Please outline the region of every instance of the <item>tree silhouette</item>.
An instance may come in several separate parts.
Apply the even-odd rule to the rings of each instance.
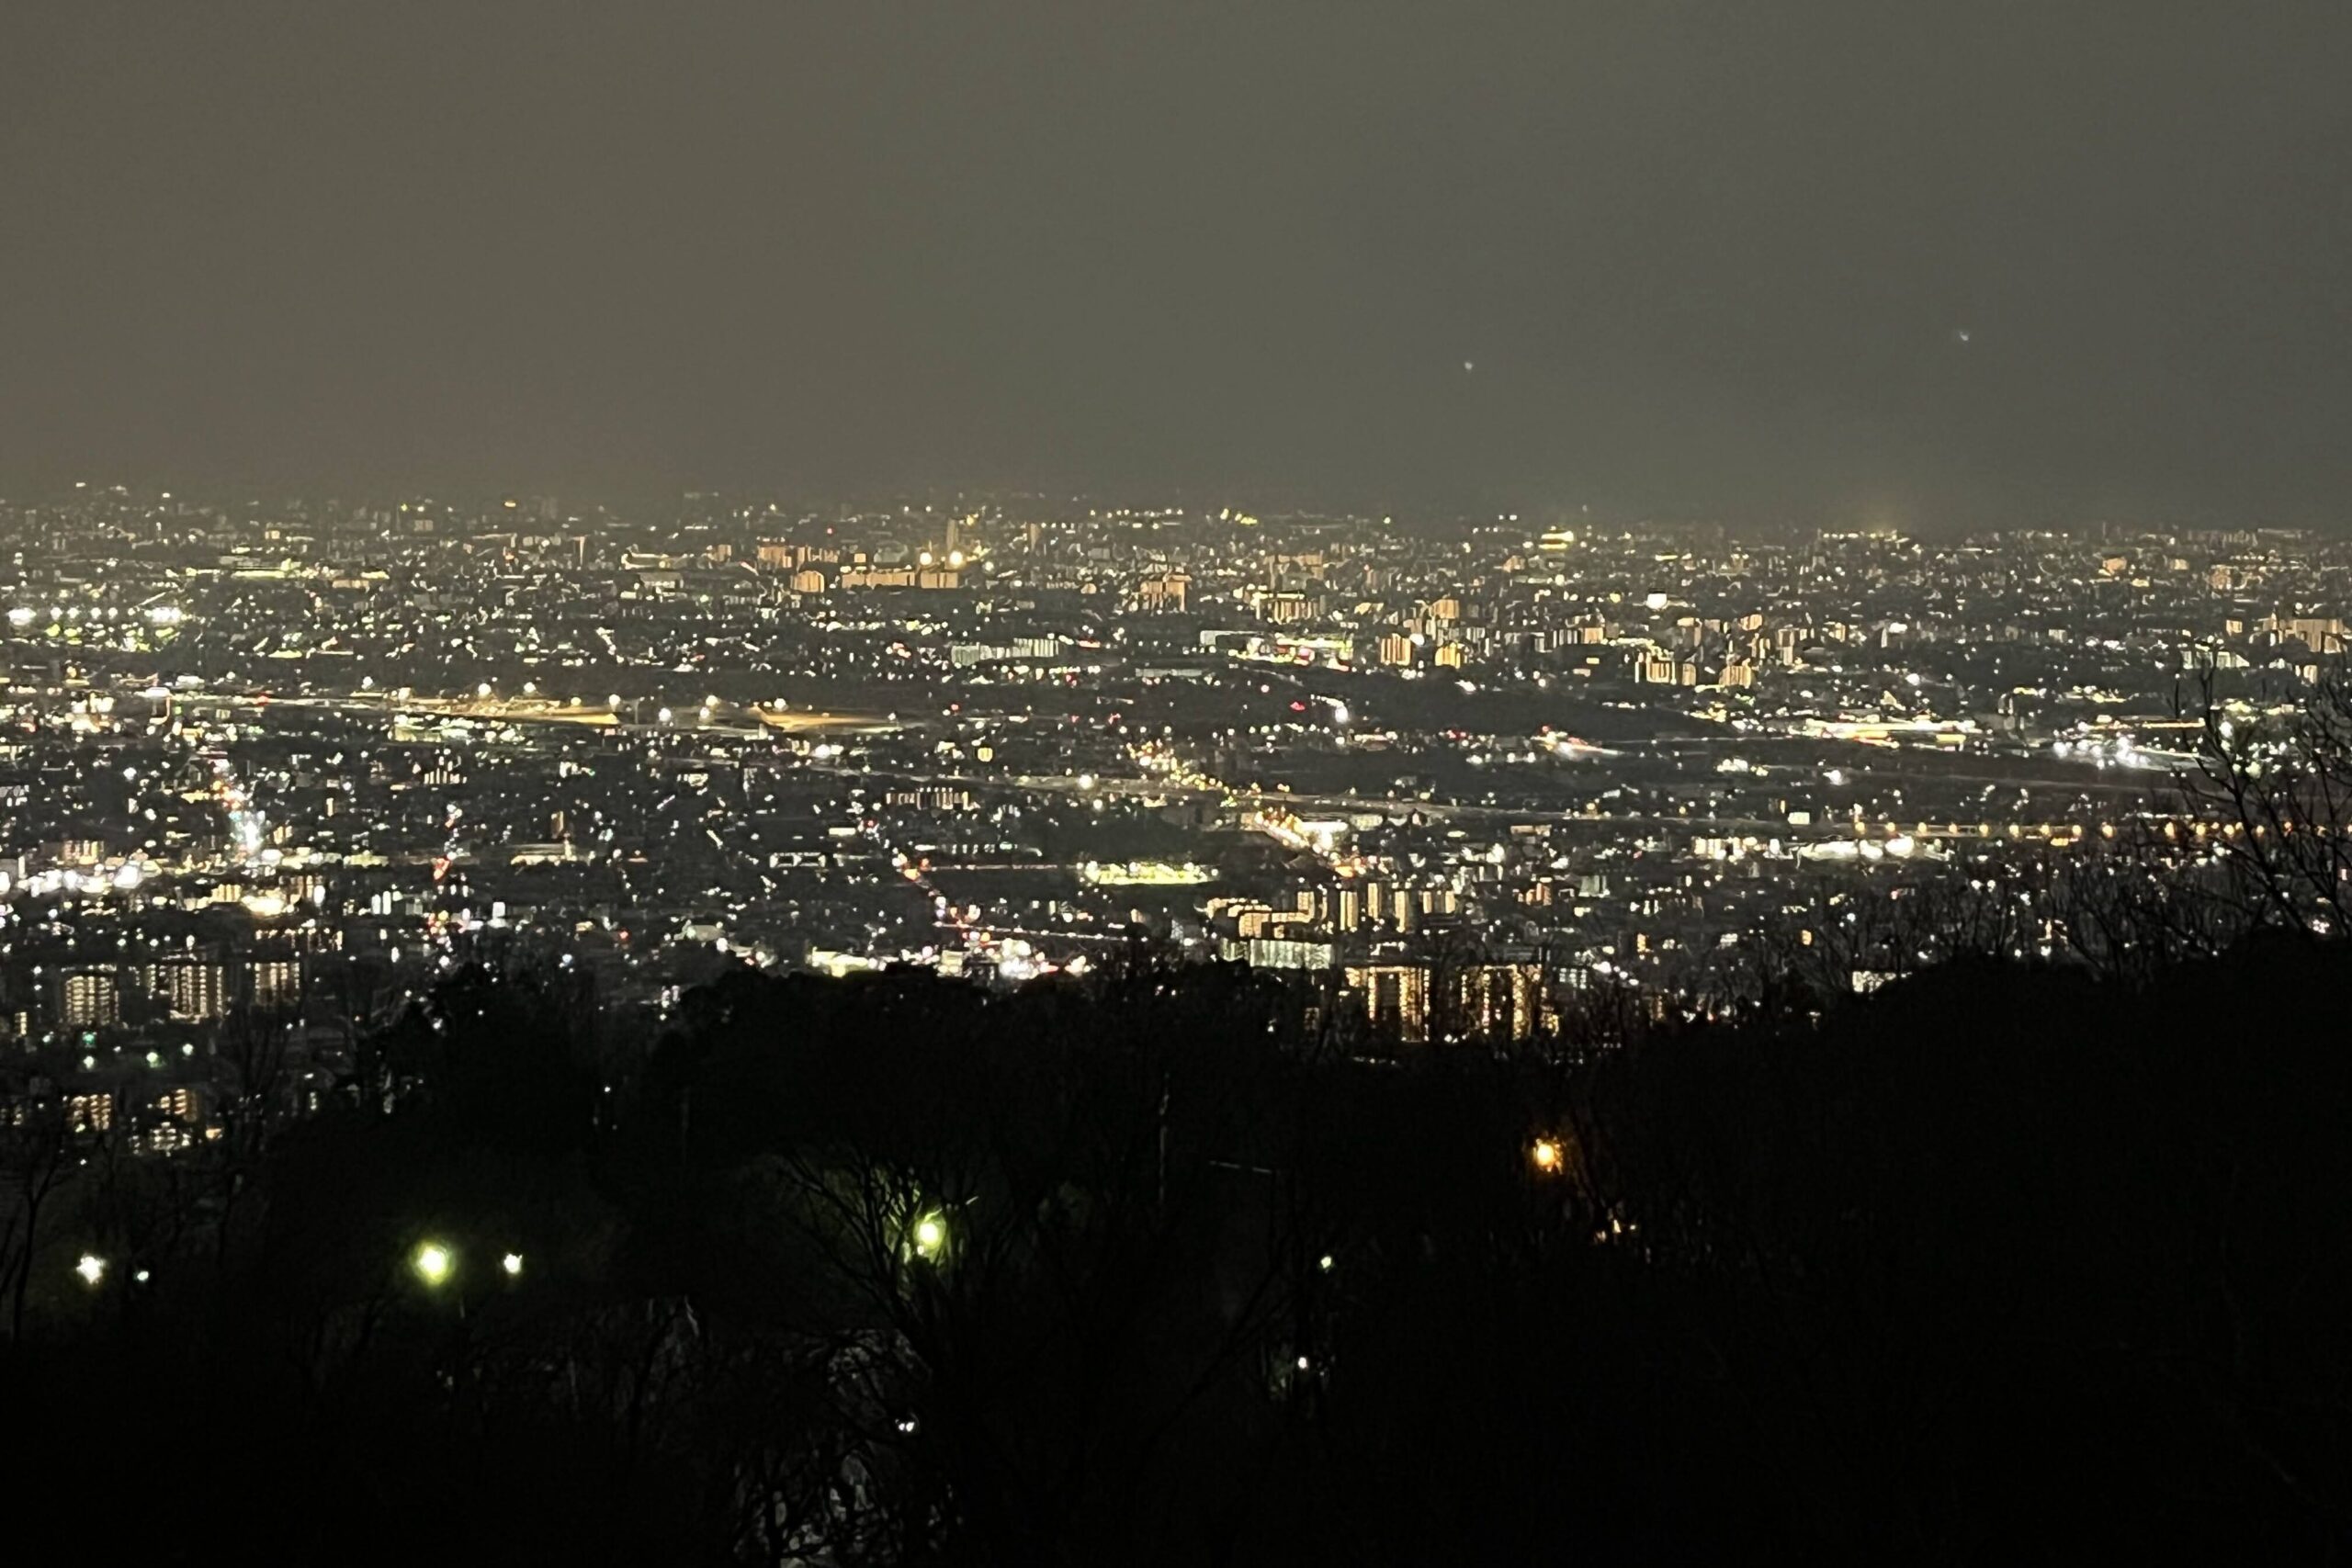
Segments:
[[[1604,1558],[2006,1558],[2166,1551],[2286,1561],[2341,1552],[2352,1458],[2352,1227],[2334,1198],[2352,1178],[2352,1059],[2336,1046],[2347,950],[2302,928],[2133,956],[2177,912],[2133,879],[2166,869],[2160,828],[2027,892],[2066,940],[2025,950],[2014,881],[1855,901],[1792,894],[1800,974],[1760,935],[1713,1004],[1668,1008],[1605,975],[1564,996],[1555,1035],[1382,1051],[1336,1027],[1328,987],[1136,948],[1088,976],[992,990],[903,970],[834,981],[729,971],[688,994],[655,1040],[634,1042],[578,976],[507,953],[464,970],[359,1043],[375,1084],[300,1118],[253,1111],[224,1204],[218,1144],[142,1155],[140,1111],[76,1135],[54,1093],[18,1096],[0,1135],[15,1228],[0,1231],[15,1338],[0,1395],[43,1434],[23,1483],[76,1507],[104,1490],[84,1457],[102,1444],[146,1478],[156,1506],[118,1526],[126,1548],[163,1551],[173,1523],[270,1468],[277,1501],[243,1528],[255,1556],[369,1561],[441,1555],[718,1562],[1491,1561],[1572,1551]],[[85,1246],[122,1260],[97,1290],[40,1262]],[[230,1078],[271,1103],[260,1043]],[[1859,966],[1894,976],[1858,995]]]

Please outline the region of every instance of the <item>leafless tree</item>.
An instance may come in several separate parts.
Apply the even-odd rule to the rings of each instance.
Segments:
[[[2219,695],[2213,671],[2202,670],[2177,705],[2199,723],[2194,763],[2181,773],[2181,793],[2199,818],[2215,823],[2207,840],[2231,875],[2217,888],[2247,921],[2316,934],[2341,934],[2352,925],[2352,674],[2337,660],[2296,701],[2256,712],[2236,711]]]
[[[42,1239],[42,1224],[53,1214],[57,1199],[77,1168],[80,1149],[63,1101],[52,1094],[28,1095],[10,1105],[0,1105],[0,1287],[9,1302],[10,1341],[21,1344],[30,1282]]]

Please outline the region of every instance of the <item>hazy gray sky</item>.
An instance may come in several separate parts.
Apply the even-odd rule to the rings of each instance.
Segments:
[[[1996,522],[2124,514],[2336,521],[2352,493],[2352,6],[2336,0],[1522,3],[680,4],[10,0],[0,6],[0,479],[547,488],[659,495],[693,483],[831,488],[952,482],[1566,504],[1639,511]]]

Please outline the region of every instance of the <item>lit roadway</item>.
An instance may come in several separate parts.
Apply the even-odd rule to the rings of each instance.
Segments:
[[[1590,814],[1579,810],[1344,795],[1310,795],[1143,778],[1094,777],[1085,783],[1071,775],[979,775],[827,765],[804,761],[799,771],[852,778],[900,775],[921,778],[925,784],[1162,803],[1182,799],[1227,807],[1277,808],[1303,815],[1417,814],[1432,820],[1476,819],[1586,824],[1663,825],[1796,836],[1786,818],[1634,812]],[[245,704],[396,715],[401,713],[507,723],[552,723],[620,733],[753,739],[776,733],[851,732],[909,727],[870,717],[758,709],[754,724],[704,718],[698,706],[684,708],[671,723],[624,720],[607,707],[573,708],[548,698],[423,698],[387,693],[347,695],[248,696]],[[2074,768],[2063,778],[2036,773],[1991,774],[1844,764],[1846,775],[1895,783],[1933,782],[2064,790],[2143,798],[2151,793],[2150,780],[2088,778]],[[1994,823],[1915,822],[1912,830],[1925,837],[1997,837],[2009,832],[2038,839],[2074,834],[2083,824]],[[1900,830],[1898,822],[1852,823],[1852,834]],[[738,759],[714,755],[672,761],[731,766]],[[1825,821],[1808,831],[1814,836],[1848,837]],[[1665,749],[1667,742],[1633,742],[1634,747]]]

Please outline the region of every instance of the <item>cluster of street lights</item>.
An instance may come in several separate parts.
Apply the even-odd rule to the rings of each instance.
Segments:
[[[418,1245],[409,1257],[409,1266],[419,1280],[428,1288],[437,1289],[452,1281],[458,1270],[458,1257],[454,1247],[444,1242],[428,1240]],[[102,1285],[112,1269],[109,1259],[87,1251],[80,1256],[72,1269],[86,1287],[95,1290]],[[944,1227],[935,1219],[928,1218],[916,1226],[916,1249],[925,1257],[933,1256],[944,1243]],[[509,1280],[520,1279],[526,1259],[519,1251],[505,1251],[499,1257],[499,1271]],[[151,1271],[141,1267],[131,1275],[134,1283],[144,1285],[152,1280]]]
[[[85,1252],[80,1255],[72,1270],[86,1287],[95,1290],[104,1282],[111,1268],[110,1260],[96,1254]],[[149,1269],[141,1267],[131,1274],[132,1283],[142,1285],[149,1283],[153,1277]]]
[[[456,1276],[458,1261],[457,1251],[447,1243],[429,1240],[419,1244],[411,1256],[410,1266],[421,1282],[429,1288],[437,1289],[449,1282]],[[520,1278],[524,1268],[524,1258],[520,1252],[508,1251],[500,1256],[499,1266],[501,1272],[509,1279]]]

